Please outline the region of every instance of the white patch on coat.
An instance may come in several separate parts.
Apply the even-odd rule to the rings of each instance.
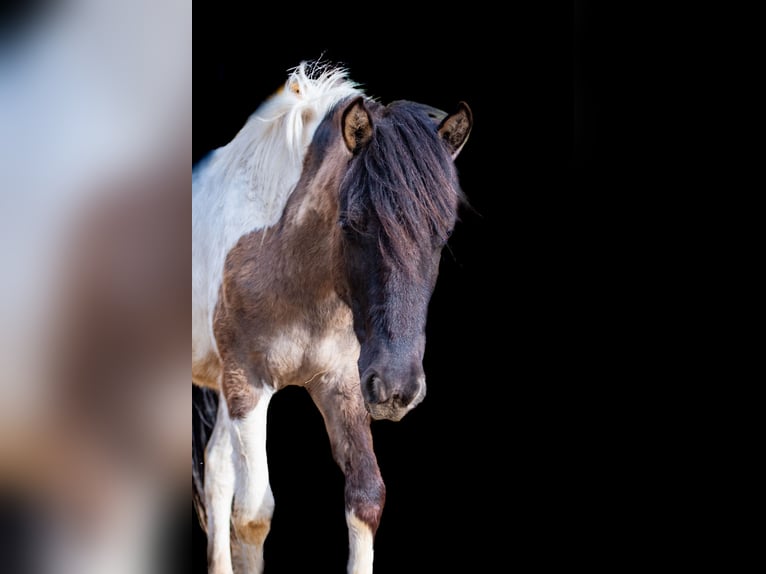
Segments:
[[[373,570],[373,534],[369,526],[361,520],[351,511],[346,511],[346,519],[349,535],[349,547],[348,574],[372,574]]]
[[[297,326],[285,330],[270,343],[267,361],[269,372],[273,375],[275,388],[280,388],[287,384],[292,374],[298,372],[303,364],[307,345],[310,340],[310,333],[305,329]]]
[[[232,457],[233,451],[231,422],[225,400],[220,396],[217,417],[211,438],[206,448],[205,463],[205,480],[204,485],[208,540],[208,556],[211,574],[232,574],[232,567],[230,545],[230,533],[231,507],[234,494],[235,480],[235,470]]]
[[[244,418],[232,421],[231,425],[234,445],[236,452],[234,459],[236,473],[233,512],[233,520],[236,531],[238,525],[244,526],[252,522],[265,524],[269,529],[274,507],[274,498],[270,487],[266,446],[267,413],[273,390],[265,386],[260,389],[260,396],[256,405]],[[255,574],[263,571],[263,549],[264,539],[256,544],[249,544],[240,540],[237,555],[238,562],[244,571]]]

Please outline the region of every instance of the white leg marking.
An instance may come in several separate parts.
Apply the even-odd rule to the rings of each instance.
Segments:
[[[263,545],[269,530],[274,507],[274,500],[269,481],[266,448],[266,428],[268,407],[273,391],[269,388],[263,387],[256,407],[243,418],[232,422],[233,435],[237,452],[235,458],[236,473],[233,515],[236,537],[232,542],[235,564],[235,572],[244,572],[258,574],[263,571]]]
[[[207,518],[209,574],[233,574],[230,546],[230,530],[231,510],[235,481],[230,421],[225,399],[221,396],[219,402],[218,413],[214,429],[206,451],[205,470],[205,503]]]
[[[373,535],[369,526],[357,517],[350,511],[346,511],[346,519],[349,535],[349,549],[348,574],[372,574],[373,570]]]

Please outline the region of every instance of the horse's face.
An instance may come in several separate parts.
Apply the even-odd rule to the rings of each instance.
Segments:
[[[452,116],[416,104],[402,103],[400,110],[371,107],[374,115],[359,98],[345,109],[342,122],[345,141],[353,156],[342,184],[338,224],[340,229],[339,258],[342,293],[352,309],[355,332],[361,346],[358,364],[362,394],[368,411],[374,419],[399,420],[425,397],[426,388],[423,360],[426,342],[425,331],[428,305],[437,280],[441,253],[456,221],[461,197],[457,183],[453,162],[469,135],[472,120],[470,111],[464,103]],[[389,119],[405,110],[405,104],[416,111]],[[414,125],[404,127],[408,118]]]
[[[374,214],[367,212],[353,222],[341,218],[343,261],[348,297],[353,314],[355,332],[360,344],[359,369],[362,393],[368,410],[373,418],[399,420],[425,397],[425,376],[422,365],[425,348],[425,329],[428,304],[436,282],[443,243],[436,238],[430,242],[410,242],[408,253],[415,265],[391,260],[378,238],[381,232],[381,224]]]

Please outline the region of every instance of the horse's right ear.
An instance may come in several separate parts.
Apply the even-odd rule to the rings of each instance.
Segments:
[[[370,141],[373,131],[373,127],[372,120],[364,104],[364,98],[361,96],[353,100],[345,109],[341,120],[343,137],[347,147],[352,153],[356,153]]]
[[[453,159],[457,157],[468,139],[473,126],[473,117],[471,109],[465,102],[461,101],[456,112],[444,118],[438,128],[438,132],[447,144]]]

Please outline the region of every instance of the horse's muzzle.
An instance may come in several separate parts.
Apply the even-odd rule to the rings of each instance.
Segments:
[[[388,385],[374,370],[368,370],[362,380],[362,392],[364,399],[365,407],[373,419],[399,421],[411,410],[419,404],[424,399],[426,392],[425,377],[420,377],[412,384],[401,386]]]

